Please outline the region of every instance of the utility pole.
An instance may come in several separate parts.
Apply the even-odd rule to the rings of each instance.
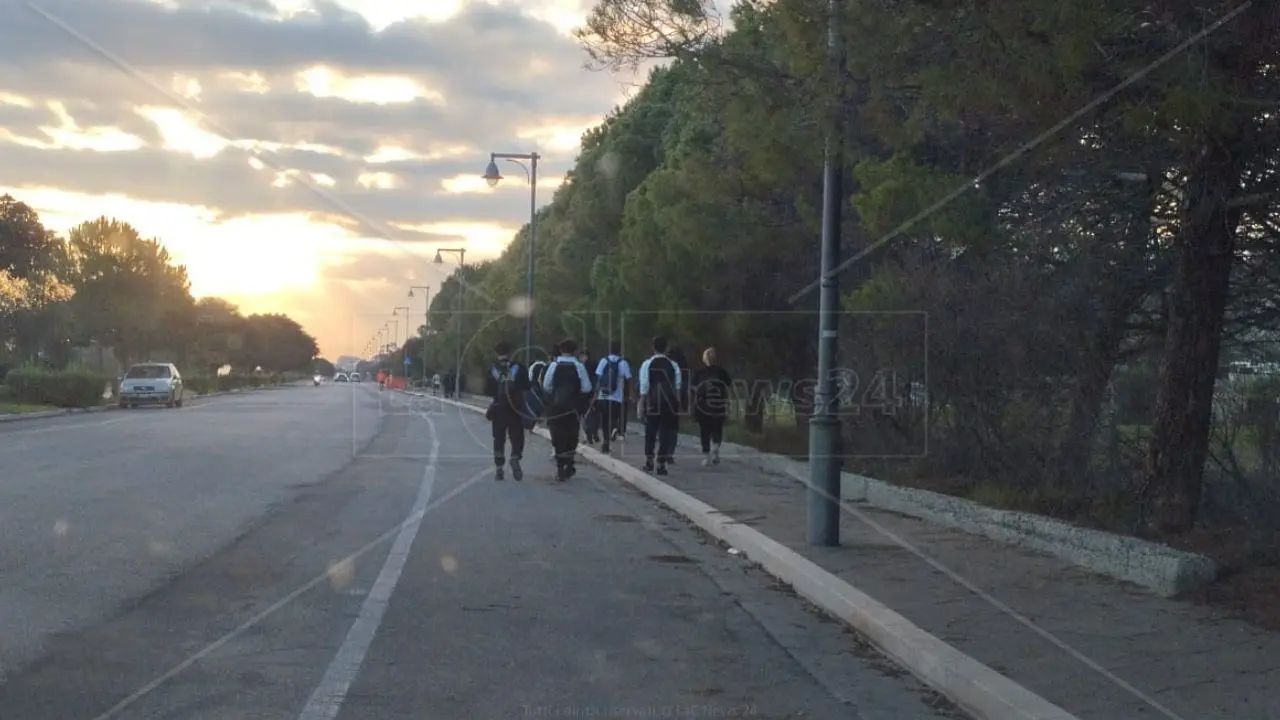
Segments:
[[[839,400],[835,372],[838,355],[839,319],[839,286],[836,272],[840,263],[843,192],[843,148],[844,122],[842,0],[829,0],[828,39],[829,60],[836,74],[836,105],[829,120],[824,153],[818,352],[818,374],[814,408],[809,427],[809,459],[810,475],[807,495],[808,541],[813,546],[839,546],[840,539],[841,463],[841,422],[839,418]]]

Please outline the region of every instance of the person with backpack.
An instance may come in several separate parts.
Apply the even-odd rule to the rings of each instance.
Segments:
[[[495,478],[500,481],[504,479],[505,448],[508,441],[511,447],[510,466],[513,478],[518,481],[524,479],[521,463],[525,443],[528,409],[524,401],[530,385],[527,370],[511,359],[511,344],[502,340],[495,346],[494,351],[497,356],[486,378],[486,393],[490,398],[490,404],[486,412],[486,418],[490,421],[492,429],[494,460],[496,468]]]
[[[633,378],[629,363],[621,357],[621,340],[615,340],[610,343],[609,354],[600,360],[595,370],[598,387],[595,404],[596,413],[599,418],[602,442],[601,451],[609,454],[611,443],[619,438],[624,430],[628,383]]]
[[[692,409],[694,418],[699,427],[704,466],[719,464],[724,425],[729,414],[732,382],[729,373],[717,363],[717,355],[714,348],[709,347],[702,354],[703,367],[693,377]]]
[[[585,409],[585,401],[589,401],[592,385],[589,373],[576,356],[577,346],[573,340],[567,339],[559,344],[559,355],[547,368],[542,386],[546,397],[546,416],[557,465],[557,480],[564,481],[576,473],[575,456],[581,431],[580,416]]]
[[[668,345],[665,337],[657,336],[652,340],[653,355],[642,364],[639,371],[639,395],[638,410],[645,423],[645,471],[665,475],[675,448],[680,408],[681,378],[678,366],[667,355]]]
[[[675,464],[674,451],[675,445],[678,445],[680,418],[689,413],[691,406],[692,390],[691,375],[688,361],[682,349],[678,346],[672,346],[667,354],[670,360],[676,365],[679,375],[678,410],[675,420],[675,441],[672,446],[672,454],[667,457],[668,464]]]

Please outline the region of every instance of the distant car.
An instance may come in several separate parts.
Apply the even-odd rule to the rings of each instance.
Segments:
[[[357,371],[350,374],[350,381],[356,383],[362,382],[363,378],[363,374]]]
[[[349,382],[349,376],[345,373],[337,373],[334,378],[334,383],[344,383]]]
[[[128,408],[145,404],[163,404],[168,407],[182,407],[185,394],[184,386],[178,369],[172,363],[140,363],[132,366],[122,379],[118,401],[121,408]]]

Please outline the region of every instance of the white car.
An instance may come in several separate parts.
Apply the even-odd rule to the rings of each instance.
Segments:
[[[183,383],[178,369],[171,363],[140,363],[132,366],[122,379],[118,403],[121,408],[128,408],[145,404],[163,404],[168,407],[182,407],[185,393]]]
[[[334,383],[344,383],[349,382],[348,374],[344,373],[337,373],[334,378]]]

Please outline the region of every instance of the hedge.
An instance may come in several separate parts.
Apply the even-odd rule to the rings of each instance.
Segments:
[[[110,381],[108,377],[100,373],[83,369],[53,370],[29,366],[12,369],[5,375],[4,383],[13,399],[19,402],[38,405],[50,405],[58,407],[87,407],[99,405],[103,400],[104,391]]]

